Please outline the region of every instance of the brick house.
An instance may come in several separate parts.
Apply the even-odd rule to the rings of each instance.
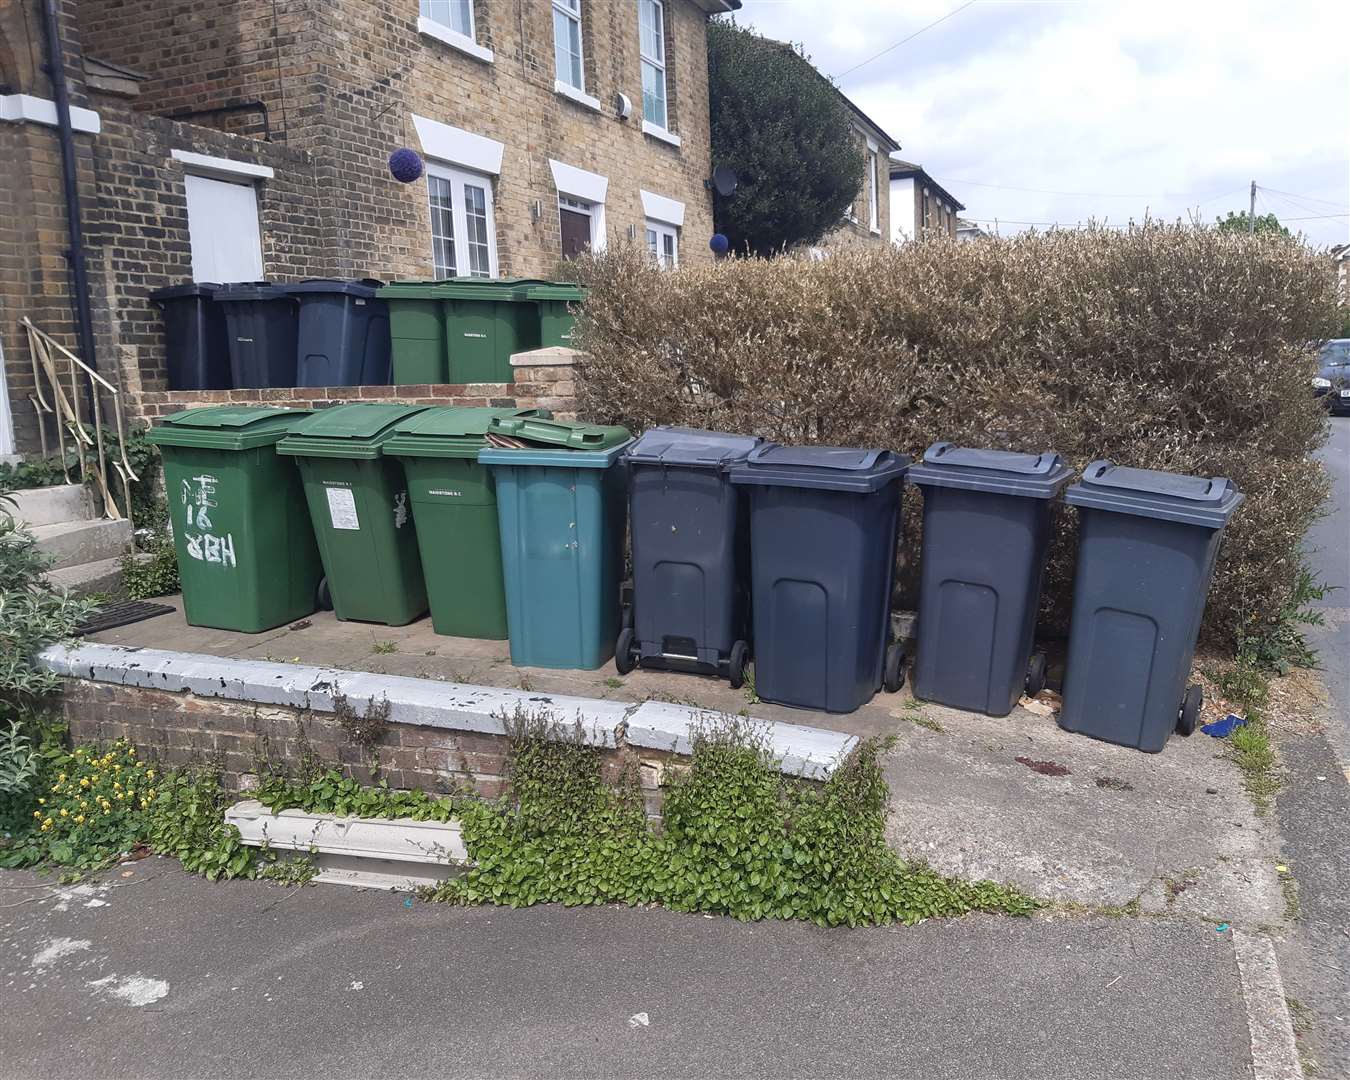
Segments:
[[[864,159],[864,179],[854,203],[850,206],[841,225],[821,240],[820,246],[826,249],[854,243],[886,243],[890,234],[892,210],[884,179],[890,155],[900,148],[899,144],[865,114],[850,100],[844,97],[852,115],[852,136]]]
[[[958,237],[958,214],[966,208],[930,176],[921,165],[892,158],[889,169],[891,216],[890,238],[896,243],[936,236]]]
[[[147,293],[180,281],[318,277],[551,276],[567,254],[624,238],[647,244],[665,263],[710,260],[711,208],[705,22],[709,15],[740,7],[738,0],[94,0],[54,0],[72,109],[74,171],[84,229],[94,361],[121,389],[132,415],[154,416],[225,392],[166,392],[162,325]],[[43,0],[0,0],[0,335],[8,412],[0,411],[0,454],[38,449],[31,365],[19,320],[25,317],[82,353],[72,295],[61,150],[52,82],[44,69]],[[510,386],[373,388],[369,395],[479,401],[508,396]],[[425,175],[406,185],[390,176],[389,153],[406,145],[425,161]],[[326,400],[322,391],[236,391],[229,400]]]

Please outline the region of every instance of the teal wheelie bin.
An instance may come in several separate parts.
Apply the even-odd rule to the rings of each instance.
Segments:
[[[491,469],[495,481],[511,658],[515,665],[555,668],[596,669],[612,658],[620,620],[619,597],[626,507],[624,473],[617,462],[632,438],[626,428],[533,418],[495,418],[488,427],[489,445],[478,452],[478,461]]]

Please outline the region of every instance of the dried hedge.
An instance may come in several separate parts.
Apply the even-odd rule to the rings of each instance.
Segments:
[[[1281,237],[1222,234],[1213,229],[1151,223],[1126,230],[1088,229],[968,243],[942,241],[841,251],[829,260],[739,259],[666,273],[657,270],[633,247],[614,248],[581,267],[589,290],[573,341],[588,353],[577,387],[584,415],[641,429],[660,423],[759,433],[776,440],[883,446],[917,455],[934,440],[1035,452],[1053,448],[1077,469],[1100,457],[1140,467],[1231,477],[1249,497],[1227,531],[1206,618],[1205,637],[1230,643],[1275,618],[1298,577],[1300,541],[1324,498],[1327,482],[1312,453],[1325,436],[1326,417],[1309,395],[1316,346],[1334,320],[1333,282],[1322,257]],[[1064,509],[1044,592],[1043,630],[1060,631],[1066,625],[1075,538],[1075,513]],[[919,497],[910,491],[899,587],[913,601]]]

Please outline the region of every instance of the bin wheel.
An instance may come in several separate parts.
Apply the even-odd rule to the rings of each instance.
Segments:
[[[334,607],[327,577],[322,576],[316,588],[315,602],[318,609],[322,611],[332,611]]]
[[[1032,654],[1029,660],[1025,682],[1025,689],[1027,696],[1033,698],[1046,688],[1047,662],[1045,655],[1038,652]]]
[[[1184,698],[1179,710],[1179,716],[1176,730],[1183,736],[1189,736],[1193,734],[1197,727],[1203,700],[1203,691],[1201,686],[1197,684],[1191,684],[1187,688]]]
[[[748,645],[744,640],[736,640],[733,645],[729,655],[728,666],[728,676],[730,687],[734,689],[739,689],[744,685],[749,652]]]
[[[895,693],[903,686],[905,681],[904,662],[906,658],[904,650],[899,643],[892,643],[886,648],[883,675],[883,688],[890,693]]]
[[[633,671],[636,665],[636,655],[633,648],[634,634],[632,627],[626,626],[621,629],[616,644],[614,661],[617,672],[621,675],[626,675]]]

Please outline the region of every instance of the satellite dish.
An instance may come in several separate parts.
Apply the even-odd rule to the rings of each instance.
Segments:
[[[728,197],[736,191],[738,184],[738,178],[736,173],[732,168],[722,165],[714,169],[712,179],[712,186],[721,197]]]

